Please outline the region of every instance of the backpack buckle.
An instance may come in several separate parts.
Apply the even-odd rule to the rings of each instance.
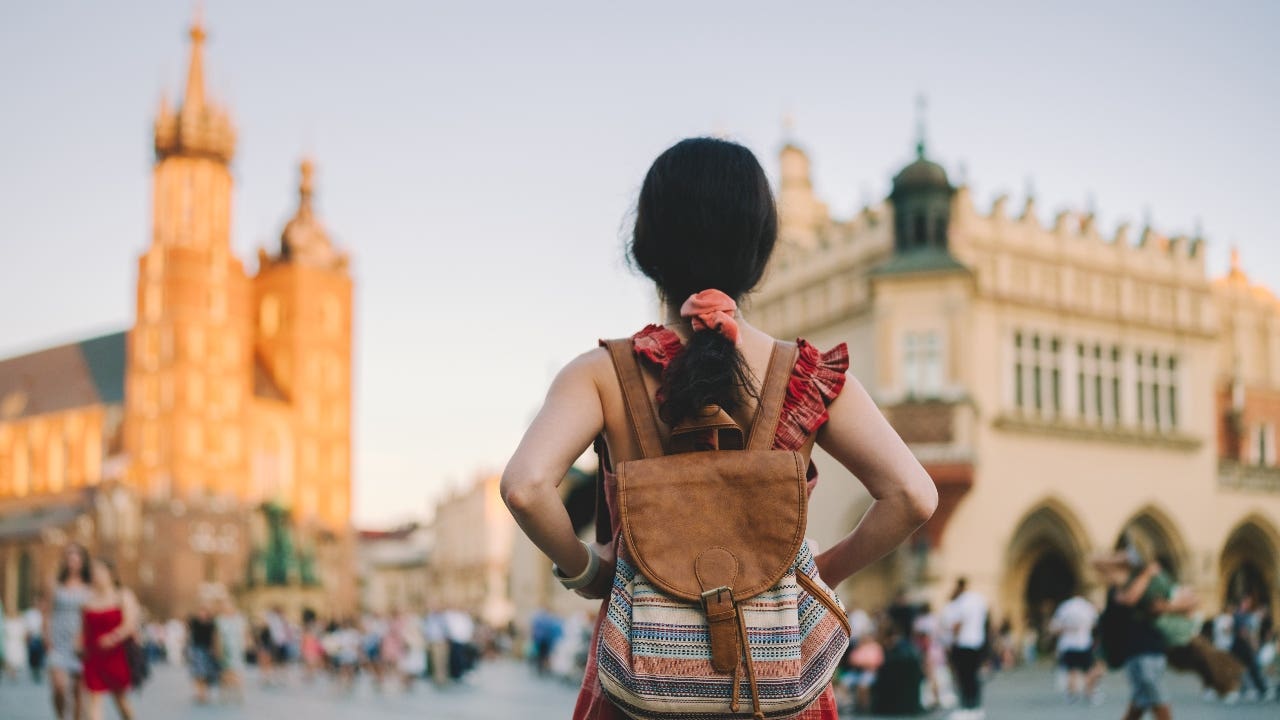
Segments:
[[[721,599],[721,593],[728,592],[730,596],[730,603],[734,603],[733,592],[731,587],[727,586],[720,586],[705,591],[701,593],[701,598],[705,606],[711,596],[715,596],[715,599],[718,603]]]

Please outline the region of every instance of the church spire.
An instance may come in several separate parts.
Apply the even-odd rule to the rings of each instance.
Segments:
[[[328,269],[346,268],[346,256],[335,248],[329,235],[322,223],[315,215],[313,207],[314,179],[315,166],[311,158],[304,158],[299,164],[298,208],[294,216],[286,225],[281,237],[281,247],[279,257],[266,259],[288,262]]]
[[[182,111],[197,114],[203,110],[205,105],[205,94],[203,64],[203,46],[206,34],[203,24],[202,13],[198,9],[189,32],[189,36],[191,40],[191,49]]]
[[[204,45],[206,34],[201,12],[198,8],[189,31],[191,46],[186,82],[181,105],[174,113],[163,103],[155,123],[155,149],[157,161],[173,155],[202,156],[228,164],[234,155],[235,135],[230,119],[224,110],[209,102],[206,93],[204,70]]]
[[[302,160],[300,164],[299,203],[298,216],[311,217],[313,213],[312,202],[314,175],[314,162],[308,157]]]
[[[927,101],[925,95],[922,93],[916,97],[916,131],[917,136],[916,145],[916,151],[917,159],[924,159],[926,150],[925,139],[926,134],[925,127],[925,118]]]

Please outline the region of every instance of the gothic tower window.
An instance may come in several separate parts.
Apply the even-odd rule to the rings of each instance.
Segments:
[[[19,441],[14,443],[13,454],[13,473],[12,486],[14,495],[20,497],[26,496],[30,489],[30,482],[31,450],[28,442]]]
[[[259,311],[259,327],[264,337],[271,338],[276,334],[279,328],[280,318],[280,309],[278,299],[273,295],[267,295],[262,300]]]
[[[340,332],[342,320],[342,314],[340,305],[338,299],[331,294],[326,294],[321,304],[321,324],[325,334],[331,336],[337,336]]]

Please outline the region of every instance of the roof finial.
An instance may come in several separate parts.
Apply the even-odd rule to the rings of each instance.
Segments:
[[[926,148],[925,141],[925,117],[927,101],[925,94],[921,93],[916,97],[917,132],[916,153],[918,159],[924,159]]]
[[[184,100],[182,109],[197,112],[203,109],[205,102],[205,93],[203,71],[203,43],[206,37],[206,33],[204,29],[202,4],[197,3],[194,17],[189,33],[192,43]]]
[[[304,157],[300,164],[299,203],[299,215],[311,216],[312,212],[312,199],[314,183],[314,163],[310,157]]]
[[[1238,277],[1243,275],[1238,246],[1232,244],[1230,251],[1230,274],[1234,277]]]

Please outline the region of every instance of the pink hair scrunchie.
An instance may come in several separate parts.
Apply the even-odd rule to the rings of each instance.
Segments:
[[[709,329],[720,333],[736,345],[739,341],[739,328],[734,316],[737,308],[736,302],[726,294],[716,289],[708,289],[690,296],[682,305],[680,311],[681,317],[690,319],[695,332]]]

